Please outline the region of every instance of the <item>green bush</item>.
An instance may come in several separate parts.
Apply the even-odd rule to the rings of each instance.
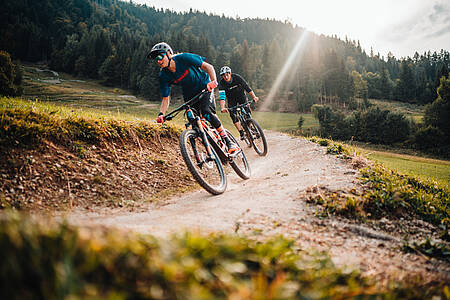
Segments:
[[[377,107],[371,107],[367,110],[354,112],[347,116],[343,113],[339,111],[334,111],[328,106],[313,105],[313,108],[317,119],[319,120],[322,136],[340,140],[348,140],[353,139],[359,141],[380,144],[392,144],[405,141],[409,138],[411,131],[411,122],[407,120],[403,114],[395,113],[386,110],[382,110]]]
[[[16,65],[12,62],[10,54],[8,52],[0,50],[0,95],[9,96],[20,96],[24,90],[21,86],[22,80],[22,73],[19,65]]]
[[[304,121],[304,120],[303,116],[300,116],[297,123],[299,129],[301,129],[303,125]]]
[[[414,144],[418,149],[423,150],[432,150],[432,148],[440,148],[442,145],[442,141],[445,140],[445,136],[443,132],[439,129],[431,126],[422,127],[417,130],[414,135]]]
[[[38,143],[41,139],[46,137],[50,133],[49,128],[53,128],[53,134],[57,134],[54,130],[60,129],[56,126],[56,120],[46,113],[37,113],[31,110],[13,109],[9,110],[0,111],[0,148],[17,147],[17,146],[24,147],[28,147]]]

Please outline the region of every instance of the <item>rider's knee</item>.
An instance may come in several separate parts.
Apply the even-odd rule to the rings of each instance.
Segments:
[[[221,126],[221,122],[220,121],[216,115],[211,113],[207,113],[203,115],[211,124],[214,128],[219,128]]]

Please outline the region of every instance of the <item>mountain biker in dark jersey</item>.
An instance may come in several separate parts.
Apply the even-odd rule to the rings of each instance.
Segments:
[[[228,152],[231,154],[241,149],[235,143],[231,141],[216,114],[213,89],[217,87],[217,83],[215,71],[213,66],[205,61],[204,57],[195,54],[187,53],[183,53],[174,55],[172,48],[164,41],[153,46],[146,58],[155,60],[159,67],[161,68],[159,76],[160,80],[160,89],[162,100],[160,111],[157,120],[158,123],[164,123],[164,113],[165,115],[170,103],[171,84],[181,85],[184,100],[187,101],[199,93],[206,88],[208,92],[202,94],[198,102],[192,106],[196,111],[208,120],[211,124],[219,133],[224,140],[228,148]]]
[[[220,71],[220,75],[222,78],[219,83],[219,89],[221,112],[225,112],[229,111],[230,116],[237,130],[239,131],[241,139],[244,139],[244,131],[236,114],[236,110],[230,110],[225,107],[225,99],[229,100],[228,101],[228,107],[232,107],[238,104],[246,103],[247,99],[245,92],[249,93],[255,102],[258,102],[259,98],[255,94],[244,79],[240,75],[236,73],[231,74],[231,69],[227,66],[223,66]]]

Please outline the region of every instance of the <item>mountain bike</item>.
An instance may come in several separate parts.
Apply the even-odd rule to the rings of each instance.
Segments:
[[[253,147],[257,154],[261,156],[266,156],[268,149],[266,138],[262,129],[256,120],[253,119],[251,115],[250,105],[254,101],[241,104],[228,108],[228,110],[236,110],[240,123],[245,132],[244,139],[248,146]]]
[[[206,190],[213,195],[217,195],[222,193],[226,190],[227,184],[227,178],[223,166],[229,163],[235,172],[243,179],[248,179],[250,176],[250,168],[246,156],[242,149],[232,154],[229,154],[225,142],[221,137],[217,130],[204,118],[199,115],[199,114],[192,106],[206,90],[203,91],[163,117],[167,121],[171,120],[183,110],[187,121],[185,125],[186,128],[180,136],[180,148],[182,156],[189,170],[197,182]],[[233,135],[227,129],[226,131],[229,137],[235,144],[240,145]]]

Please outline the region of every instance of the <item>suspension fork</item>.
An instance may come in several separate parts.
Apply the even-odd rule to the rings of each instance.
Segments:
[[[212,155],[211,146],[209,142],[205,131],[203,127],[202,121],[201,121],[199,117],[198,120],[196,120],[198,128],[198,129],[200,132],[200,136],[202,140],[202,141],[206,148],[209,156],[211,156]]]
[[[240,112],[239,117],[241,125],[243,130],[248,129],[247,121],[246,117],[241,113],[243,112]]]
[[[212,154],[211,147],[206,135],[201,119],[197,116],[194,117],[194,115],[191,109],[188,109],[186,113],[189,121],[193,125],[195,124],[199,133],[201,139],[206,148],[208,155],[211,156]],[[194,145],[195,149],[194,152],[197,152],[196,148]]]

